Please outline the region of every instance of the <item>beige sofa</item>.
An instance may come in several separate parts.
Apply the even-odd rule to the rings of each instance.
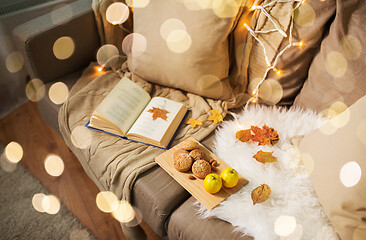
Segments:
[[[84,68],[95,60],[95,55],[100,44],[96,23],[90,0],[80,0],[71,4],[73,11],[73,18],[64,24],[54,26],[49,20],[51,15],[46,15],[28,22],[20,26],[13,32],[19,49],[26,57],[25,63],[30,76],[42,79],[46,84],[47,89],[55,82],[63,81],[71,89],[81,75]],[[140,210],[143,218],[159,236],[165,236],[169,239],[253,239],[235,230],[232,225],[224,221],[215,218],[201,219],[192,205],[195,199],[160,167],[155,166],[137,177],[132,190],[132,204]],[[343,95],[345,102],[349,105],[365,93],[365,83],[359,88],[355,88],[356,94],[351,94],[340,91],[326,98],[319,97],[327,83],[322,83],[321,87],[314,88],[314,73],[310,73],[308,80],[303,88],[310,63],[319,49],[320,38],[312,43],[312,47],[305,51],[306,57],[302,55],[295,56],[296,62],[287,70],[295,69],[291,74],[281,80],[286,91],[286,81],[291,82],[283,104],[290,105],[297,96],[295,103],[300,106],[304,106],[320,111],[329,106],[336,100],[338,95]],[[71,36],[78,46],[71,58],[66,61],[57,61],[53,56],[52,45],[56,39],[65,35]],[[52,103],[46,95],[39,103],[40,111],[43,117],[50,126],[60,133],[58,123],[58,113],[61,106]],[[327,16],[320,19],[323,25],[319,28],[325,37],[328,33],[329,24],[335,15],[335,0],[332,8],[327,10]],[[211,134],[201,142],[209,148],[215,134]],[[305,66],[298,67],[298,63],[302,57],[307,60]],[[90,169],[85,169],[95,183],[99,186],[98,180],[89,174]],[[295,85],[288,79],[292,76],[298,77]],[[315,91],[317,99],[311,99],[311,90]],[[316,66],[311,66],[310,69],[316,70]],[[323,26],[328,26],[324,31]],[[325,82],[328,78],[322,78]],[[288,58],[294,57],[290,54]]]

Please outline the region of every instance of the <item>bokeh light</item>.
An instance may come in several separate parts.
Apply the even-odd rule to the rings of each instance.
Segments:
[[[328,112],[327,114],[330,119],[330,123],[335,127],[337,128],[341,128],[345,126],[348,122],[350,118],[350,112],[347,106],[347,105],[342,102],[338,101],[336,101],[336,102],[332,104],[328,110]]]
[[[236,16],[240,7],[235,0],[214,0],[212,4],[212,7],[214,12],[218,17],[223,18],[232,18]]]
[[[337,128],[332,124],[328,120],[324,125],[324,122],[323,121],[319,121],[318,124],[318,130],[325,135],[330,135],[334,134],[337,130],[339,128]]]
[[[50,154],[45,158],[44,165],[45,169],[48,174],[52,176],[57,177],[61,175],[63,173],[64,169],[64,163],[62,159],[58,155],[54,154]]]
[[[69,92],[68,88],[65,83],[61,82],[56,82],[50,87],[49,92],[49,97],[52,102],[56,104],[61,104],[65,102],[67,100]]]
[[[347,69],[348,66],[347,61],[342,54],[336,51],[332,51],[326,56],[325,63],[325,67],[328,73],[331,75],[335,77],[341,77],[346,73]]]
[[[75,49],[75,45],[73,40],[72,38],[67,36],[63,36],[63,37],[58,38],[55,42],[53,46],[53,52],[56,58],[60,60],[64,60],[67,59],[73,55]]]
[[[174,31],[173,31],[168,35],[166,40],[168,48],[173,52],[178,53],[183,53],[187,51],[190,47],[192,43],[191,37],[190,36],[186,31],[182,30],[176,30]]]
[[[296,219],[292,216],[281,216],[277,218],[274,224],[274,232],[278,235],[282,237],[284,237],[288,236],[294,232],[296,228]]]
[[[267,104],[273,105],[276,104],[282,99],[283,95],[283,89],[281,85],[277,80],[271,79],[266,79],[261,85],[259,89],[259,95],[262,100]]]
[[[123,23],[128,19],[129,15],[129,8],[123,3],[119,2],[115,2],[108,6],[107,10],[106,11],[106,18],[108,22],[114,25]]]
[[[353,161],[352,161],[343,165],[340,171],[340,179],[342,183],[345,187],[352,187],[356,185],[359,181],[361,178],[361,173],[362,175],[361,168],[357,162]]]
[[[351,60],[356,60],[360,56],[362,51],[362,47],[361,43],[359,39],[352,35],[345,35],[342,39],[340,43],[340,46],[342,54],[348,59]]]
[[[58,5],[52,10],[51,15],[51,20],[54,25],[64,24],[72,19],[73,15],[73,11],[71,6],[67,4],[63,3]]]
[[[280,240],[301,240],[302,238],[303,230],[303,226],[301,224],[297,224],[295,229],[290,235],[286,236],[281,236]]]
[[[362,143],[366,145],[366,119],[365,119],[363,120],[362,120],[359,124],[357,128],[357,136],[358,138]]]
[[[43,199],[47,196],[46,195],[42,193],[38,193],[34,195],[32,199],[32,204],[35,210],[37,210],[39,212],[45,212],[45,210],[42,205],[42,203]]]
[[[38,79],[39,78],[35,78],[33,79],[27,83],[25,90],[26,95],[29,100],[33,102],[37,102],[39,101],[44,97],[46,92],[46,88],[42,80]]]
[[[115,65],[118,60],[119,55],[119,51],[117,47],[111,44],[105,44],[98,49],[96,56],[97,61],[99,65],[109,67]]]
[[[45,212],[49,214],[53,215],[58,213],[61,207],[61,204],[59,200],[56,196],[52,195],[46,195],[42,200],[42,207]]]
[[[145,52],[147,47],[147,43],[146,39],[143,35],[136,33],[132,33],[125,37],[122,43],[122,49],[124,53],[128,56],[131,55],[131,56],[136,57],[141,55]]]
[[[127,0],[125,1],[128,6],[132,8],[143,8],[147,6],[150,2],[150,0]]]
[[[314,161],[311,155],[307,153],[301,153],[301,159],[306,171],[309,175],[313,172],[314,168]]]
[[[7,56],[6,61],[7,62],[5,62],[7,70],[11,73],[15,73],[21,70],[24,64],[24,59],[21,53],[16,51],[11,53]]]
[[[84,149],[90,146],[92,141],[92,135],[89,129],[84,126],[78,126],[74,128],[71,133],[71,140],[74,146],[75,146],[81,149]]]
[[[122,223],[127,223],[133,220],[135,216],[135,212],[132,206],[126,201],[121,201],[118,203],[118,207],[112,212],[113,217]]]
[[[164,40],[167,40],[168,35],[172,32],[176,30],[181,30],[186,31],[186,27],[184,23],[180,20],[175,18],[172,18],[168,19],[161,25],[160,30],[160,34]]]
[[[119,202],[116,196],[113,192],[107,191],[102,191],[97,194],[96,201],[97,207],[103,212],[110,213],[116,210],[119,206]]]
[[[217,96],[217,97],[221,95],[223,91],[223,85],[219,78],[216,76],[211,74],[207,74],[200,77],[197,82],[197,89],[202,92],[204,92],[208,95],[213,95]]]
[[[303,3],[300,7],[295,10],[294,15],[294,22],[298,25],[304,27],[308,26],[312,26],[314,23],[316,18],[316,14],[313,8],[307,3]]]
[[[210,0],[182,0],[185,7],[189,10],[193,11],[197,10],[208,9],[210,6]]]
[[[19,143],[12,141],[5,147],[5,149],[4,153],[7,160],[13,163],[17,163],[22,159],[23,155],[23,149],[21,145]]]

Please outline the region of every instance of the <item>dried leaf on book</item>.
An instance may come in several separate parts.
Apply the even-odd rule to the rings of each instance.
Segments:
[[[262,184],[262,185],[254,189],[251,194],[251,197],[253,201],[253,205],[255,205],[257,203],[261,203],[267,200],[269,197],[271,193],[271,188],[266,184]]]
[[[270,163],[279,161],[277,159],[277,158],[272,155],[274,153],[272,152],[265,152],[261,150],[257,152],[253,157],[254,158],[259,162],[263,163],[263,164],[268,162]]]
[[[191,128],[195,128],[196,126],[200,126],[202,125],[202,121],[198,119],[190,118],[186,123],[186,124],[190,124],[191,126]]]
[[[213,121],[213,124],[216,124],[223,121],[223,118],[220,112],[218,111],[220,110],[212,109],[214,110],[210,110],[211,116],[209,116],[207,120],[212,121]]]
[[[167,110],[154,107],[153,108],[148,110],[148,112],[153,113],[152,117],[154,121],[155,120],[158,118],[162,118],[160,119],[166,120],[167,118],[166,114],[170,112],[168,111]]]
[[[248,130],[241,130],[236,132],[236,138],[241,141],[244,142],[246,142],[250,140],[251,138],[251,129],[246,129]]]

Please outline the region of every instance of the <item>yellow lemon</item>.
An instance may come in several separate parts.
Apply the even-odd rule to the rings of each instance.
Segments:
[[[220,175],[221,178],[224,186],[228,188],[231,188],[237,185],[239,178],[238,172],[235,169],[231,168],[227,168],[223,170]]]
[[[222,185],[222,181],[219,175],[212,173],[213,174],[208,174],[205,178],[203,183],[204,187],[205,190],[210,193],[216,193],[221,189]]]

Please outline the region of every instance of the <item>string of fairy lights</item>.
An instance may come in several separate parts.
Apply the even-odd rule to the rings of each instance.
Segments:
[[[259,101],[259,91],[260,87],[267,77],[270,71],[275,71],[277,75],[281,75],[282,71],[276,68],[279,58],[283,55],[285,51],[294,46],[301,47],[304,45],[303,41],[295,42],[294,43],[292,34],[294,22],[294,16],[295,12],[306,0],[278,0],[272,1],[262,6],[258,5],[259,0],[255,0],[251,8],[249,8],[253,11],[260,10],[273,24],[274,28],[269,30],[261,31],[254,31],[251,27],[244,23],[244,25],[253,38],[260,44],[263,50],[264,55],[267,67],[261,79],[251,93],[252,97],[246,103],[255,103]],[[274,5],[278,3],[288,3],[294,1],[294,6],[291,17],[289,29],[289,37],[284,30],[280,28],[276,22],[268,12],[266,9],[269,7]],[[271,64],[268,56],[267,51],[262,41],[258,38],[258,34],[265,34],[273,32],[278,32],[284,37],[288,37],[288,41],[288,45],[275,55],[274,59]]]

